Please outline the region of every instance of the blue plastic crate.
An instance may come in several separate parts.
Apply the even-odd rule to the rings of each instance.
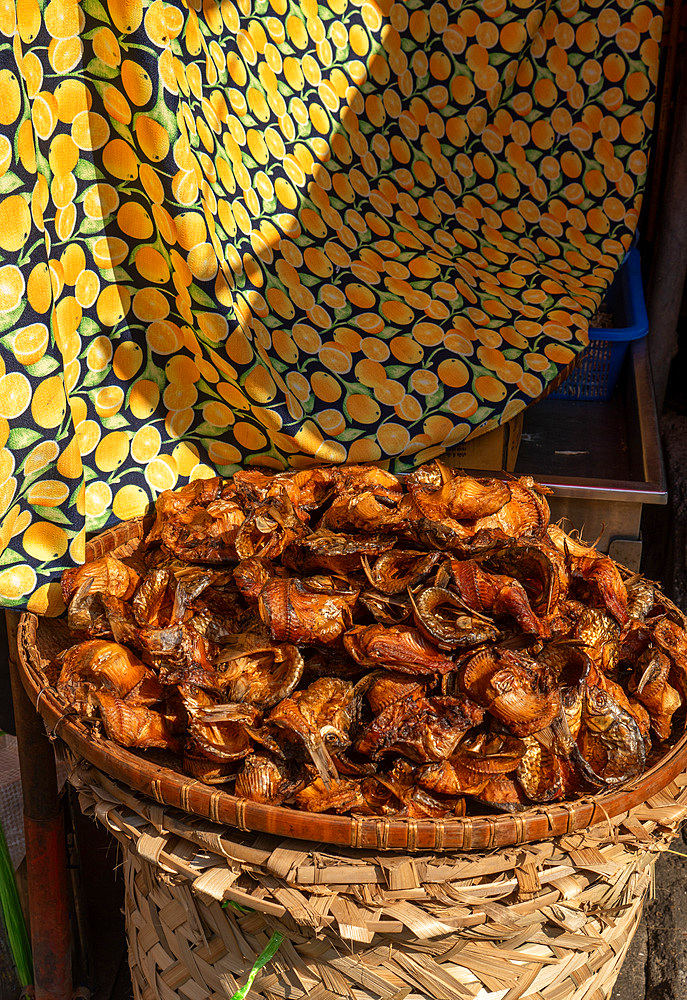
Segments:
[[[568,378],[550,397],[554,399],[570,399],[582,401],[603,401],[611,398],[630,342],[648,334],[648,322],[642,284],[640,255],[638,249],[631,249],[621,267],[600,308],[613,314],[615,326],[611,328],[589,328],[590,343],[577,367]]]

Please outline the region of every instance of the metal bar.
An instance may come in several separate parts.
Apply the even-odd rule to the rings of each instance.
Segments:
[[[665,483],[642,482],[573,477],[556,476],[552,477],[539,473],[535,473],[531,476],[536,483],[555,490],[557,496],[571,498],[665,505],[669,499]],[[502,470],[488,471],[490,477],[508,479],[510,475]],[[482,470],[465,469],[465,473],[482,478],[486,473]],[[518,475],[526,474],[518,471]]]
[[[670,157],[664,186],[659,225],[654,251],[653,264],[648,303],[649,333],[649,347],[657,407],[662,411],[672,361],[678,349],[677,325],[687,270],[687,199],[684,194],[687,189],[687,72],[683,71],[673,112]]]
[[[554,489],[557,496],[581,499],[654,504],[663,505],[667,503],[667,492],[661,490],[659,484],[641,483],[639,489],[637,483],[620,481],[612,484],[606,480],[582,479],[571,477],[549,477],[537,475],[533,477],[539,484]]]
[[[71,955],[64,822],[58,791],[54,751],[43,724],[23,687],[18,667],[16,639],[19,614],[8,610],[6,616],[9,650],[9,659],[23,795],[30,924],[34,966],[35,1000],[70,1000],[72,993]]]

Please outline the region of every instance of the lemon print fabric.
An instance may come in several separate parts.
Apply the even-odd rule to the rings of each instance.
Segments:
[[[51,614],[61,611],[58,580],[61,569],[83,559],[86,533],[141,514],[161,491],[246,465],[300,469],[312,464],[379,461],[401,472],[514,415],[545,392],[585,346],[588,321],[633,239],[646,175],[661,31],[660,4],[633,0],[327,0],[0,0],[0,602]]]

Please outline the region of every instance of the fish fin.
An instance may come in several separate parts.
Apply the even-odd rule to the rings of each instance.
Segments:
[[[552,726],[553,724],[550,725],[532,735],[546,750],[551,750],[555,741],[555,735]]]
[[[373,588],[377,589],[377,583],[372,576],[372,572],[367,555],[362,554],[359,556],[363,570],[369,582]]]
[[[321,736],[317,734],[304,739],[305,746],[326,788],[329,789],[332,785],[339,783],[339,775],[329,752]]]
[[[567,720],[562,710],[557,717],[551,722],[549,728],[554,739],[558,751],[569,760],[576,745],[569,728]]]
[[[646,668],[637,686],[636,694],[641,694],[646,686],[650,679],[651,674],[653,671],[653,659]]]

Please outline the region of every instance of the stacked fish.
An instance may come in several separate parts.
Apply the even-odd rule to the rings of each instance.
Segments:
[[[237,472],[231,480],[200,480],[158,498],[154,525],[133,557],[109,555],[64,573],[62,581],[70,629],[77,640],[55,663],[58,692],[99,732],[126,747],[157,753],[200,780],[223,784],[241,798],[311,811],[381,816],[447,817],[486,807],[511,811],[620,785],[640,774],[678,727],[674,716],[687,696],[687,634],[683,614],[654,586],[551,522],[544,490],[531,479],[474,478],[435,461],[402,479],[372,466],[319,468],[271,475],[254,469]]]

